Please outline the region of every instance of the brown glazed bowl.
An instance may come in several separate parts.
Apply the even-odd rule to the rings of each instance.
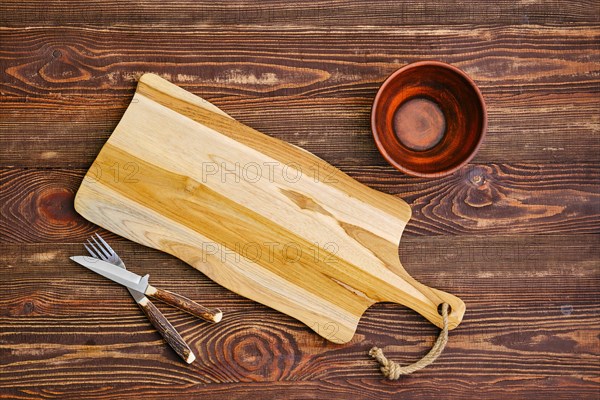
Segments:
[[[390,164],[406,174],[422,177],[437,177],[450,174],[469,162],[478,150],[487,129],[487,118],[485,102],[475,83],[462,71],[448,64],[434,61],[424,61],[407,65],[390,75],[380,88],[373,103],[371,115],[371,127],[377,147]]]

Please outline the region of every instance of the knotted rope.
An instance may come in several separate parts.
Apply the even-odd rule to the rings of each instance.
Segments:
[[[407,375],[424,368],[431,364],[437,359],[444,349],[448,340],[448,313],[449,305],[446,303],[442,303],[442,311],[443,327],[438,338],[432,348],[423,358],[412,364],[403,367],[393,361],[386,358],[382,350],[377,347],[373,347],[368,353],[379,362],[381,371],[384,376],[390,380],[397,380],[402,375]]]

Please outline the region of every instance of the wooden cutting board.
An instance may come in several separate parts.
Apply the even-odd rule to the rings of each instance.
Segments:
[[[449,328],[457,327],[466,308],[459,298],[419,283],[404,270],[398,258],[398,247],[402,232],[411,215],[410,207],[403,200],[374,190],[358,182],[307,151],[261,133],[236,121],[212,104],[151,73],[141,77],[134,97],[123,117],[83,180],[75,199],[75,209],[87,219],[117,234],[144,245],[167,252],[186,262],[226,288],[298,319],[329,340],[339,343],[350,341],[365,310],[375,302],[390,301],[410,307],[438,326],[442,323],[437,307],[444,302],[450,303]]]

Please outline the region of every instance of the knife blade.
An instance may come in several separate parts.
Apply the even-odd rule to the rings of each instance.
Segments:
[[[106,242],[97,234],[96,235],[102,245],[98,242],[94,236],[92,238],[96,244],[96,246],[88,240],[88,244],[94,249],[92,251],[85,243],[84,246],[92,256],[93,258],[98,259],[102,259],[94,255],[96,254],[102,254],[102,250],[98,250],[101,249],[108,250],[110,258],[104,260],[123,269],[127,269],[125,264],[122,260]],[[126,287],[132,297],[136,302],[142,306],[141,302],[146,303],[148,300],[144,293],[139,292],[136,290]],[[106,253],[103,254],[106,256]]]
[[[141,293],[141,294],[145,293],[148,287],[148,283],[149,275],[141,276],[125,269],[102,260],[86,256],[72,256],[70,259],[100,275],[133,290]]]
[[[211,309],[205,307],[186,297],[176,293],[154,287],[148,283],[149,275],[141,276],[132,272],[105,261],[93,257],[83,256],[72,256],[70,259],[98,274],[124,286],[145,295],[153,297],[202,319],[214,323],[219,322],[222,318],[222,314],[221,310],[217,308]]]

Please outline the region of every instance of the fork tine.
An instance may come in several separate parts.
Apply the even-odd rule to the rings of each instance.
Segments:
[[[88,246],[88,245],[84,243],[85,244],[83,244],[86,249],[91,256],[95,258],[99,258],[93,250],[89,247]]]
[[[101,251],[105,256],[107,258],[109,258],[111,256],[110,252],[103,247],[96,239],[95,237],[92,237],[92,239]]]
[[[98,233],[95,233],[96,236],[104,246],[110,253],[111,255],[115,255],[116,253],[106,241],[105,242]]]
[[[88,239],[88,243],[94,250],[96,254],[95,257],[103,260],[106,261],[107,257],[101,252],[97,249],[95,245]]]

